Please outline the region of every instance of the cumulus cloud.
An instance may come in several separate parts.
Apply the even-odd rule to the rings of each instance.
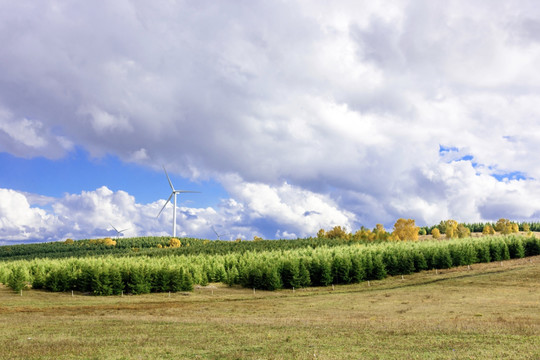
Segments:
[[[470,221],[495,219],[504,215],[531,220],[539,211],[525,200],[540,191],[539,170],[532,155],[540,150],[538,73],[540,11],[534,1],[511,2],[353,1],[337,4],[324,2],[260,2],[200,4],[161,2],[143,3],[126,1],[46,4],[22,1],[0,5],[0,40],[4,46],[0,59],[0,150],[26,157],[39,155],[56,159],[76,144],[96,156],[113,153],[124,160],[153,168],[164,162],[171,171],[192,179],[214,179],[221,182],[232,198],[223,200],[219,209],[183,209],[179,221],[185,221],[185,234],[199,232],[210,223],[233,227],[235,235],[304,236],[319,227],[340,224],[351,228],[383,222],[389,228],[398,217],[415,217],[422,225],[451,217]],[[83,209],[70,215],[84,229],[112,218],[138,229],[129,219],[148,220],[160,204],[137,205],[129,195],[98,190],[87,194],[71,195],[54,204],[54,215],[61,221],[69,209]],[[149,225],[137,231],[159,231],[170,220],[165,212],[154,229]],[[86,218],[96,207],[98,198],[103,214]],[[521,174],[518,178],[500,181],[509,174]],[[443,155],[440,149],[457,149]]]
[[[31,207],[25,195],[9,189],[0,189],[0,238],[7,241],[14,240],[23,240],[34,239],[39,234],[38,238],[42,240],[47,240],[52,239],[54,233],[54,229],[58,224],[58,219],[44,210],[36,207]]]
[[[312,236],[321,228],[327,228],[340,225],[352,230],[355,224],[355,216],[352,212],[342,209],[328,196],[315,193],[289,184],[285,182],[277,186],[272,186],[262,183],[252,183],[246,182],[235,176],[231,176],[223,181],[231,196],[243,204],[243,217],[241,221],[251,224],[258,224],[261,233],[273,235],[272,230],[277,228],[276,236],[281,237]]]
[[[92,191],[84,191],[79,194],[66,194],[61,198],[45,198],[31,194],[24,194],[10,189],[0,189],[0,237],[4,243],[28,240],[55,241],[69,238],[81,239],[120,235],[113,229],[124,230],[122,234],[127,236],[170,235],[172,224],[172,207],[167,208],[160,217],[156,219],[159,209],[163,206],[165,201],[161,200],[148,204],[136,203],[135,198],[123,191],[112,191],[105,186]],[[205,234],[209,237],[212,232],[210,224],[219,223],[230,231],[229,237],[238,235],[245,236],[245,231],[255,231],[246,226],[235,225],[235,217],[231,216],[241,208],[232,200],[217,209],[178,207],[178,227],[180,236],[195,236],[195,234]]]

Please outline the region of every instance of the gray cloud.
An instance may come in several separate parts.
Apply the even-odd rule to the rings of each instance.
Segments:
[[[0,60],[0,150],[27,157],[39,155],[55,159],[69,151],[75,143],[97,156],[110,153],[145,166],[166,163],[169,170],[191,178],[214,178],[221,182],[239,205],[231,215],[243,219],[239,231],[257,231],[250,211],[256,211],[259,194],[246,195],[246,188],[266,186],[264,194],[274,194],[293,215],[290,222],[270,210],[263,214],[280,225],[280,234],[303,235],[315,227],[301,214],[314,211],[308,200],[315,197],[328,202],[322,216],[334,211],[351,227],[382,222],[389,225],[398,217],[417,217],[421,223],[451,217],[476,220],[496,217],[498,198],[510,199],[518,210],[522,203],[513,191],[537,191],[539,174],[532,155],[538,150],[538,95],[540,47],[534,32],[540,20],[540,12],[533,1],[436,2],[428,1],[399,2],[301,3],[262,2],[199,4],[152,2],[37,3],[22,1],[0,5],[0,40],[4,45]],[[450,163],[439,155],[440,145],[462,149],[482,166],[473,167],[470,160]],[[514,188],[514,183],[497,182],[489,175],[517,171],[527,174],[526,187]],[[529,216],[531,211],[515,211],[513,216]],[[22,128],[30,134],[23,138],[16,136]]]

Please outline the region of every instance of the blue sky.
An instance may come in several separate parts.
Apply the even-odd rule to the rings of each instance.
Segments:
[[[113,191],[123,190],[134,196],[137,202],[146,204],[168,196],[171,191],[164,171],[160,172],[134,164],[123,162],[113,155],[107,155],[103,157],[93,159],[83,149],[78,149],[61,159],[55,160],[38,157],[28,159],[17,157],[5,152],[0,154],[0,168],[10,170],[0,173],[0,183],[5,187],[22,192],[37,193],[41,195],[52,197],[60,197],[67,193],[78,193],[82,191],[92,191],[102,186],[106,186]],[[176,189],[203,191],[202,195],[182,195],[190,202],[196,201],[198,206],[217,206],[220,198],[227,198],[227,193],[220,184],[212,180],[194,181],[170,174],[171,180]]]
[[[125,236],[170,235],[172,226],[172,206],[155,218],[171,192],[162,167],[166,167],[176,188],[202,192],[179,196],[177,225],[180,236],[215,238],[214,228],[226,238],[291,238],[315,235],[318,229],[341,225],[352,231],[380,223],[390,230],[397,218],[414,218],[419,225],[431,225],[450,218],[465,222],[492,221],[502,217],[520,221],[539,221],[540,207],[533,199],[540,196],[540,169],[535,158],[540,149],[540,95],[538,90],[540,50],[540,10],[535,1],[356,1],[333,3],[318,1],[215,3],[137,2],[122,0],[111,2],[5,2],[0,5],[0,178],[0,244],[100,237],[113,234],[112,226],[128,229]]]

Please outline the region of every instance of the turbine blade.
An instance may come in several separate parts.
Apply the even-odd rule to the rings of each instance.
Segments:
[[[115,231],[118,232],[118,230],[111,224],[110,224]]]
[[[175,192],[171,193],[171,194],[168,199],[164,205],[161,209],[157,216],[156,217],[156,218],[159,217],[160,213],[161,214],[165,207],[170,201],[170,200],[172,197],[174,193]]]
[[[173,191],[174,192],[175,190],[171,181],[166,170],[164,166],[163,167],[163,168],[167,177],[169,183],[171,188]]]

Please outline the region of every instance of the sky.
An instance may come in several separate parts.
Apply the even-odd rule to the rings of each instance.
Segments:
[[[166,236],[172,234],[172,204],[157,217],[171,192],[163,166],[177,189],[201,192],[178,195],[177,235],[214,239],[290,238],[314,236],[318,229],[340,225],[351,231],[381,223],[390,231],[397,218],[414,218],[417,225],[433,225],[447,218],[465,222],[495,221],[503,217],[518,221],[540,220],[540,169],[537,158],[540,148],[540,10],[536,1],[371,1],[241,1],[227,2],[173,1],[0,1],[0,245],[116,236],[114,228],[124,230],[123,236]]]

